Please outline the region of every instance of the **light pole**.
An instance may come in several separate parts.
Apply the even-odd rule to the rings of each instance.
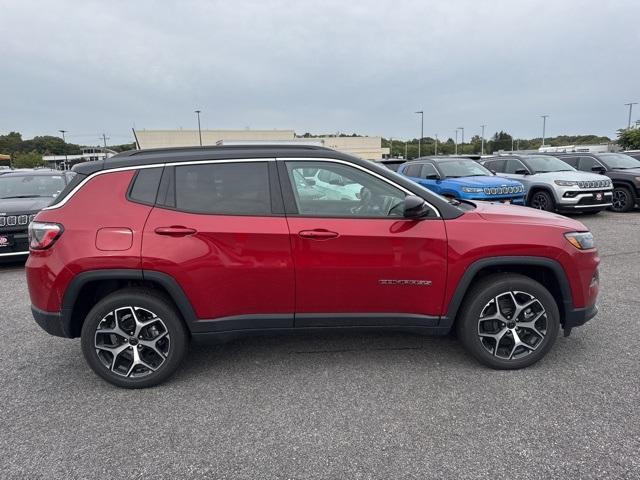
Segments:
[[[389,159],[393,158],[392,157],[393,140],[393,139],[391,136],[389,142],[390,142]]]
[[[404,159],[407,160],[408,143],[409,142],[405,141],[405,154]]]
[[[65,162],[65,166],[63,169],[63,170],[69,167],[67,166],[68,160],[66,146],[66,142],[65,133],[69,131],[66,130],[59,130],[59,131],[62,135],[63,140],[64,144]]]
[[[631,127],[632,110],[632,106],[639,104],[636,102],[631,102],[624,105],[629,107],[628,121],[628,125],[627,129],[630,129]]]
[[[423,136],[424,120],[424,112],[422,111],[417,111],[414,113],[422,115],[421,116],[421,133],[419,141],[418,150],[418,158],[421,157],[421,144]]]
[[[459,127],[457,128],[461,130],[461,150],[462,152],[460,153],[464,154],[464,127]]]
[[[481,155],[484,155],[484,151],[485,133],[485,129],[486,125],[481,125],[482,130],[481,139]]]
[[[542,140],[542,147],[546,146],[545,145],[546,126],[546,119],[550,116],[548,115],[541,115],[541,117],[543,120]]]
[[[455,155],[457,155],[458,151],[458,129],[456,129],[455,132]]]
[[[436,132],[435,137],[435,146],[434,155],[436,155],[437,157],[438,151],[438,135]]]
[[[197,115],[198,128],[199,138],[199,143],[201,147],[202,145],[201,126],[200,120],[200,116],[201,110],[196,110],[194,111]]]

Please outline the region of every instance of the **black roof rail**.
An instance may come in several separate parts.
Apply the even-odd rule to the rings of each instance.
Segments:
[[[147,154],[151,155],[176,152],[177,153],[194,153],[208,151],[227,151],[250,150],[267,150],[271,149],[288,150],[328,150],[333,151],[333,149],[327,147],[321,146],[302,144],[298,145],[294,144],[279,144],[275,142],[272,144],[262,144],[256,145],[248,144],[226,145],[193,146],[171,147],[164,147],[124,151],[113,156],[108,159],[128,157]]]

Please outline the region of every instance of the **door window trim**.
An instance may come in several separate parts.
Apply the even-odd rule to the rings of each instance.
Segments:
[[[293,192],[293,188],[286,169],[286,162],[309,162],[322,163],[320,162],[334,163],[349,166],[358,169],[365,173],[374,177],[403,192],[408,195],[420,196],[435,214],[435,218],[442,218],[438,209],[431,203],[423,197],[417,194],[377,173],[355,163],[332,158],[316,157],[315,158],[305,157],[298,158],[294,157],[277,157],[276,161],[278,165],[278,169],[285,207],[286,215],[307,218],[334,218],[357,219],[384,220],[408,220],[403,217],[383,217],[361,216],[312,215],[300,214],[297,210],[297,206],[293,212],[291,206],[295,207],[295,200]],[[425,216],[425,220],[430,219]]]

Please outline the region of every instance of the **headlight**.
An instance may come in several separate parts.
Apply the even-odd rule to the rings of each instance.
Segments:
[[[595,248],[594,240],[593,236],[591,232],[571,232],[564,235],[570,243],[579,250],[583,250]]]
[[[575,181],[558,180],[554,180],[554,182],[556,185],[563,186],[573,186],[577,185],[577,182]]]
[[[463,187],[462,186],[462,191],[466,193],[481,193],[483,192],[483,188],[482,188]]]

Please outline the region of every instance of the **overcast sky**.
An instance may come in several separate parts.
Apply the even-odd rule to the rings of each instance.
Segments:
[[[592,133],[612,136],[627,123],[627,102],[640,100],[640,0],[534,0],[328,1],[124,1],[56,1],[0,0],[0,93],[0,135],[15,129],[27,137],[67,129],[69,141],[93,145],[102,131],[111,137],[110,144],[131,141],[131,127],[152,129],[197,128],[194,109],[201,108],[203,129],[290,128],[300,134],[341,132],[409,138],[419,136],[419,117],[412,112],[423,108],[425,136],[453,137],[455,128],[463,125],[467,139],[487,123],[487,136],[503,128],[517,137],[541,136],[541,114],[548,114],[547,135]],[[640,119],[640,104],[632,118]]]

